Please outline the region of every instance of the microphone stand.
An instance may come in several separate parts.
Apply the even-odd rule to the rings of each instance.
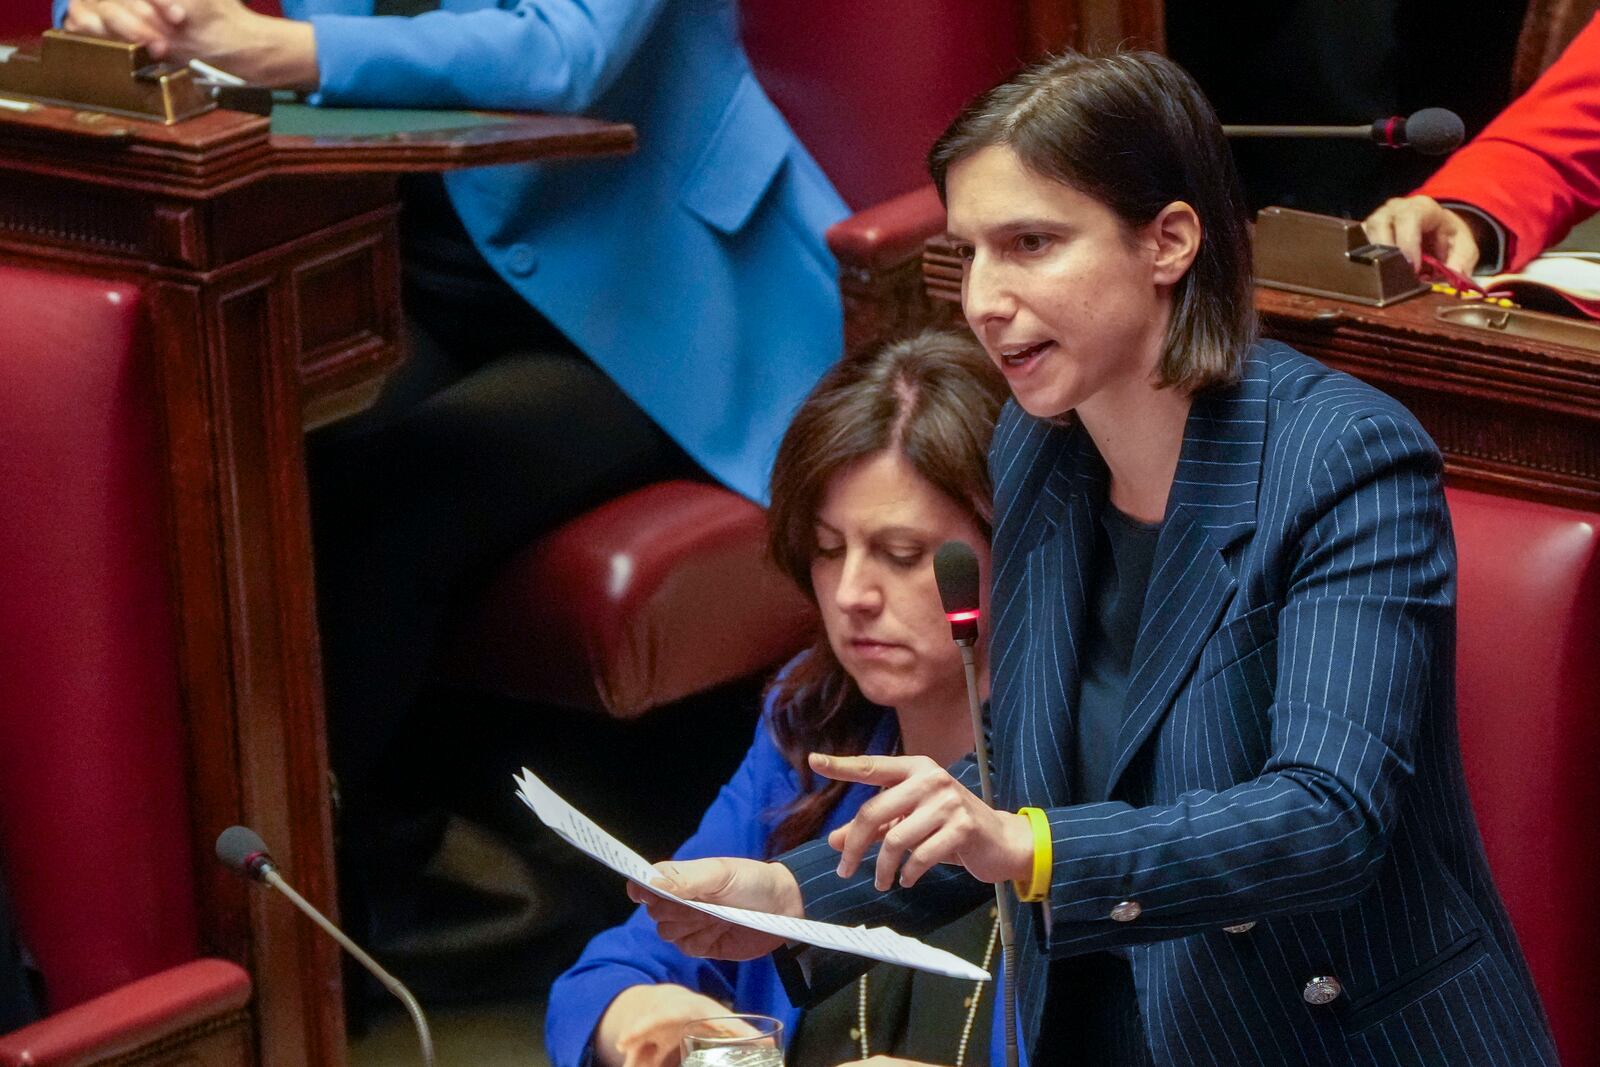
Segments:
[[[1362,125],[1241,125],[1225,124],[1221,127],[1225,136],[1231,138],[1337,138],[1367,140],[1372,138],[1371,127]]]
[[[1006,1067],[1019,1067],[1018,1044],[1015,1012],[1016,996],[1016,958],[1013,950],[1015,932],[1011,898],[1003,881],[995,884],[994,888],[1002,948],[1003,972],[1002,1002]],[[978,695],[976,659],[973,640],[957,638],[956,642],[961,651],[983,801],[992,809],[996,807],[982,710]]]
[[[234,825],[219,833],[215,846],[216,857],[229,869],[249,879],[264,882],[285,896],[292,905],[318,925],[402,1002],[411,1018],[417,1033],[424,1064],[433,1067],[435,1060],[431,1031],[419,1005],[408,989],[367,954],[299,893],[279,874],[263,840],[249,827]]]
[[[279,875],[274,865],[267,863],[261,867],[260,878],[286,896],[292,904],[327,933],[403,1003],[416,1029],[424,1063],[429,1067],[434,1067],[435,1059],[431,1031],[419,1004],[409,990],[305,899]]]

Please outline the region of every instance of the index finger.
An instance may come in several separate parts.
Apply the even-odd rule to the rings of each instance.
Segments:
[[[829,779],[883,786],[892,786],[908,779],[915,768],[914,757],[874,756],[835,756],[814,752],[809,755],[809,764],[812,770]]]
[[[142,44],[148,49],[152,58],[161,58],[165,53],[169,43],[162,28],[151,25],[135,10],[117,0],[107,0],[97,6],[96,12],[109,34],[126,42]]]
[[[1362,226],[1368,240],[1375,244],[1386,245],[1393,244],[1393,209],[1386,204],[1375,211],[1363,221]]]

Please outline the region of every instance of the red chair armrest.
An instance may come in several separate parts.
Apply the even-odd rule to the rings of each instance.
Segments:
[[[248,974],[234,963],[216,959],[200,959],[165,970],[0,1037],[0,1065],[7,1067],[71,1067],[139,1049],[242,1009],[251,997],[251,983]]]
[[[827,241],[843,269],[877,272],[893,267],[920,256],[924,241],[944,231],[945,210],[933,186],[929,185],[866,209],[836,224],[827,231]]]
[[[475,605],[442,657],[441,671],[450,681],[535,703],[600,710],[627,720],[689,695],[777,665],[804,646],[815,624],[812,604],[765,559],[765,518],[760,508],[720,487],[687,480],[653,484],[603,504],[544,536],[505,567]]]

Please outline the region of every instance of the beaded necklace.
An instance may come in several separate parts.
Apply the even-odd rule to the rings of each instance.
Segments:
[[[975,981],[972,995],[968,999],[968,1010],[961,1031],[953,1067],[962,1067],[984,987],[993,983],[983,980]],[[864,1061],[871,1057],[868,1034],[868,978],[864,972],[858,980],[857,1032],[861,1057]],[[981,966],[985,971],[989,970],[998,938],[999,922],[997,917],[991,929]]]

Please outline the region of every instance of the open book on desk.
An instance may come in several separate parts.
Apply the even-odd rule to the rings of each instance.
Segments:
[[[618,873],[660,895],[732,923],[774,935],[784,939],[967,980],[989,980],[988,971],[953,954],[882,927],[851,927],[687,900],[649,885],[660,875],[654,867],[560,797],[525,767],[516,778],[519,796],[549,828],[573,846]]]
[[[1521,304],[1540,310],[1567,311],[1574,309],[1591,318],[1600,319],[1600,253],[1584,251],[1552,251],[1541,255],[1516,272],[1476,276],[1474,280],[1483,292],[1493,294],[1508,292]]]

